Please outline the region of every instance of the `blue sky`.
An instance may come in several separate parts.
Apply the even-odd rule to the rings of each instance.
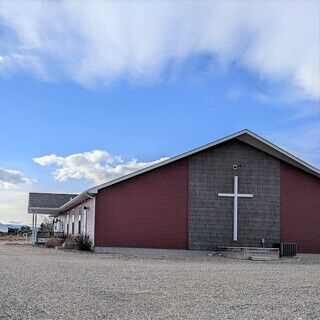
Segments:
[[[248,128],[315,165],[320,167],[319,45],[319,14],[314,13],[318,7],[319,2],[296,3],[284,19],[280,12],[288,11],[288,2],[259,6],[250,2],[231,2],[226,5],[221,2],[197,4],[192,3],[176,5],[165,1],[148,5],[141,2],[130,4],[129,8],[113,3],[93,2],[89,5],[36,2],[10,4],[4,1],[0,7],[0,223],[13,221],[29,223],[30,218],[26,214],[27,191],[75,192],[140,168],[166,157],[170,157],[244,128]],[[143,12],[146,18],[142,24],[138,18]],[[226,22],[224,16],[232,18],[232,23]],[[218,29],[219,33],[205,31]],[[59,22],[62,13],[65,20]]]

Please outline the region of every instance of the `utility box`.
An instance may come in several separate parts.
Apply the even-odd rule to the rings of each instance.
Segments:
[[[297,244],[295,243],[291,243],[281,242],[280,245],[280,255],[283,256],[296,256],[297,252]]]

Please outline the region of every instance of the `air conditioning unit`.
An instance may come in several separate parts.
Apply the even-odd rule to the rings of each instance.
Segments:
[[[295,243],[287,243],[283,242],[281,243],[280,244],[280,255],[283,256],[296,256],[297,252],[297,244]]]

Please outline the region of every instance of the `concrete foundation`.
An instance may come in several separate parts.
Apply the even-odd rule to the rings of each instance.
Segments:
[[[93,250],[94,253],[102,253],[117,254],[140,255],[163,256],[170,256],[193,257],[201,257],[217,255],[217,252],[213,251],[207,251],[187,250],[165,249],[159,249],[139,248],[135,248],[113,247],[94,247]]]
[[[268,261],[273,260],[279,260],[280,255],[279,254],[279,249],[277,248],[271,248],[249,247],[219,247],[219,253],[226,257],[227,257],[244,260]]]

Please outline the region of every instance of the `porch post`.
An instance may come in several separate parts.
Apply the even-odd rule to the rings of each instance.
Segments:
[[[37,212],[35,215],[35,244],[37,241]]]
[[[31,244],[35,244],[34,238],[35,240],[34,235],[35,231],[34,224],[35,217],[34,216],[34,212],[32,215],[32,231]]]

